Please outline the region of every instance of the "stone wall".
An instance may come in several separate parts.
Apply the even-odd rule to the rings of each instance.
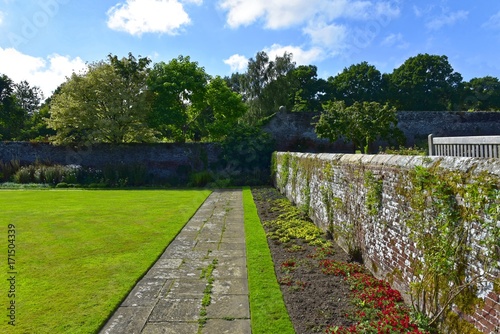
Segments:
[[[151,176],[158,179],[180,179],[185,181],[189,172],[211,169],[216,169],[220,161],[221,148],[215,144],[134,144],[113,145],[107,144],[89,145],[76,148],[68,146],[56,146],[45,143],[13,142],[0,142],[0,160],[7,161],[14,159],[19,160],[22,165],[28,165],[36,162],[67,165],[80,165],[80,166],[100,169],[107,165],[128,164],[144,164]]]
[[[427,143],[427,136],[432,133],[436,136],[465,136],[488,135],[500,135],[500,112],[423,112],[399,111],[398,116],[398,126],[406,136],[408,146],[418,145],[424,147]],[[319,116],[319,113],[311,112],[301,112],[295,113],[279,112],[264,126],[264,130],[272,135],[277,141],[278,145],[277,150],[282,151],[311,152],[353,153],[352,145],[339,141],[332,144],[325,140],[317,138],[314,129],[315,117]]]
[[[431,184],[427,190],[422,184],[433,179],[429,175],[448,175],[444,182],[451,182],[457,194],[447,194],[446,199],[455,202],[456,209],[472,220],[459,222],[469,227],[467,238],[472,244],[468,259],[466,271],[471,277],[482,270],[484,263],[479,260],[489,254],[481,240],[495,232],[498,237],[500,225],[500,159],[490,159],[408,156],[337,154],[281,153],[275,155],[272,167],[277,188],[299,207],[306,211],[317,226],[331,233],[343,248],[352,252],[360,251],[367,267],[379,278],[387,278],[400,292],[407,293],[411,282],[418,281],[415,264],[423,261],[422,245],[418,245],[412,235],[411,221],[417,224],[421,222],[426,234],[443,232],[432,230],[440,226],[438,222],[446,213],[439,205],[444,205],[434,192],[441,189],[438,184]],[[452,321],[474,327],[485,333],[496,333],[500,325],[499,265],[497,261],[489,276],[480,280],[476,293],[482,301],[470,315],[460,314],[462,320]],[[480,191],[473,193],[473,189],[480,188],[486,180],[495,190],[489,200],[470,202],[474,196],[482,196]],[[480,211],[483,219],[487,208],[493,209],[497,215],[485,217],[489,224],[479,226],[470,210],[474,206]],[[466,333],[462,327],[448,332]],[[497,255],[499,251],[498,239],[494,239]],[[470,193],[463,193],[463,189],[471,189]],[[407,302],[410,295],[406,294]]]

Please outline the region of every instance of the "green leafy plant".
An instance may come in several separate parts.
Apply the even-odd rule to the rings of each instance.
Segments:
[[[453,306],[464,312],[471,312],[481,300],[475,296],[481,283],[490,278],[493,273],[498,270],[500,230],[496,224],[500,216],[500,199],[498,187],[487,174],[475,175],[466,175],[456,172],[447,172],[434,168],[417,167],[411,173],[412,187],[400,190],[409,201],[410,207],[406,223],[410,231],[410,236],[416,245],[419,254],[412,260],[413,279],[410,294],[415,311],[429,317],[429,324],[443,328],[447,327],[447,319]],[[482,265],[478,270],[472,270],[467,264],[472,261]],[[474,244],[481,246],[480,252]]]
[[[401,295],[398,291],[391,288],[388,282],[374,278],[372,275],[368,274],[365,268],[358,264],[341,262],[330,260],[324,260],[320,262],[320,266],[325,274],[330,274],[344,277],[345,281],[350,285],[351,294],[351,298],[356,308],[352,314],[346,315],[356,321],[354,325],[346,327],[340,326],[331,326],[327,328],[326,333],[330,334],[335,333],[343,334],[352,333],[407,333],[422,334],[427,332],[421,331],[411,318],[410,313],[410,309],[404,303]]]

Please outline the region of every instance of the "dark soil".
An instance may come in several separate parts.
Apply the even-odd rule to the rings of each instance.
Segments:
[[[317,249],[300,240],[296,240],[284,244],[268,238],[268,242],[275,267],[275,271],[280,284],[285,303],[296,333],[300,334],[311,333],[324,333],[328,326],[348,326],[354,323],[345,316],[352,310],[352,304],[349,299],[349,287],[341,277],[323,274],[319,266],[319,259],[313,258]],[[278,191],[272,188],[254,188],[252,191],[261,222],[265,222],[276,219],[281,212],[271,210],[273,201],[283,197]],[[333,242],[333,253],[323,258],[349,262],[349,256]],[[282,264],[287,261],[296,263],[296,268],[288,270],[282,268]],[[303,250],[297,251],[300,245]]]

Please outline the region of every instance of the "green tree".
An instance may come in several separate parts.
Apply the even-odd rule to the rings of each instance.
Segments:
[[[14,93],[16,97],[17,102],[22,109],[25,110],[28,115],[33,115],[40,110],[41,104],[44,98],[43,93],[40,88],[36,86],[32,87],[27,81],[23,81],[14,85],[15,87]]]
[[[389,92],[389,101],[400,110],[421,111],[429,111],[452,110],[454,106],[458,104],[458,93],[462,80],[462,76],[458,73],[454,71],[446,56],[441,56],[425,54],[420,54],[407,60],[389,76],[390,85]]]
[[[108,60],[95,63],[89,65],[86,73],[80,74],[73,73],[62,86],[59,93],[52,98],[50,118],[48,122],[49,127],[56,130],[56,134],[51,140],[56,144],[81,143],[97,143],[101,142],[112,143],[146,142],[154,140],[153,133],[146,123],[146,118],[150,110],[150,103],[148,98],[146,82],[147,77],[149,60],[145,58],[137,59],[130,54],[128,58],[118,59],[112,55],[108,55]]]
[[[461,105],[461,109],[479,111],[500,110],[500,79],[490,76],[480,78],[474,78],[464,84],[464,89],[462,93]]]
[[[331,86],[333,94],[333,99],[345,102],[348,107],[358,101],[374,101],[382,103],[385,97],[383,95],[383,82],[381,72],[377,70],[375,66],[370,65],[366,62],[359,63],[361,64],[352,65],[348,68],[344,68],[344,70],[336,76],[328,78],[328,82]]]
[[[292,93],[293,104],[292,111],[322,111],[322,102],[326,96],[327,88],[327,82],[323,79],[317,77],[317,67],[313,65],[302,65],[297,67],[291,72],[292,84]]]
[[[164,138],[172,139],[183,142],[189,139],[199,140],[201,136],[198,124],[198,120],[205,110],[205,94],[210,77],[198,63],[190,60],[190,57],[179,56],[168,63],[161,62],[154,65],[149,76],[148,83],[149,89],[153,97],[153,103],[152,112],[149,119],[151,126],[160,132]]]
[[[212,140],[220,140],[230,133],[234,129],[237,124],[239,119],[247,112],[247,106],[243,101],[241,95],[234,92],[228,87],[225,80],[218,76],[209,81],[205,95],[206,108],[204,113],[206,116],[204,117],[205,123],[201,124],[203,129],[207,132],[208,137]]]
[[[6,75],[0,75],[0,139],[7,140],[15,140],[20,136],[23,128],[28,117],[27,111],[23,109],[16,96],[15,91],[16,86],[12,80]]]
[[[262,51],[257,53],[256,57],[249,60],[247,72],[245,74],[243,94],[250,108],[244,120],[249,124],[257,124],[264,118],[269,116],[278,111],[280,106],[284,106],[290,111],[293,104],[293,98],[291,98],[291,92],[293,87],[290,75],[296,65],[292,60],[292,54],[286,53],[281,57],[277,56],[273,62],[266,53]]]
[[[328,139],[333,142],[339,139],[350,141],[354,144],[355,150],[360,150],[365,153],[369,153],[371,144],[377,140],[382,139],[390,141],[397,141],[401,143],[404,137],[402,133],[397,127],[397,118],[395,108],[391,108],[388,104],[381,105],[377,102],[356,102],[351,106],[347,107],[344,101],[330,101],[325,105],[325,109],[320,116],[315,128],[318,137]]]

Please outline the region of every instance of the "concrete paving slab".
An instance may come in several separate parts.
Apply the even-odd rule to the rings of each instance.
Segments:
[[[175,299],[164,299],[159,301],[151,313],[149,320],[151,322],[189,322],[189,321],[193,322],[198,320],[201,308],[201,298],[179,298]]]
[[[166,287],[168,289],[172,282],[160,279],[148,278],[144,278],[138,283],[123,302],[121,306],[129,307],[146,306],[154,306],[156,303],[161,291]]]
[[[160,258],[155,264],[155,268],[171,269],[175,269],[179,268],[182,264],[183,263],[183,259],[176,259],[164,258]]]
[[[236,266],[218,266],[214,269],[213,274],[213,275],[216,279],[219,278],[247,278],[247,274],[246,267]]]
[[[237,250],[241,250],[245,251],[246,250],[246,246],[245,243],[231,243],[221,242],[219,245],[218,250],[224,251],[226,250],[230,251]]]
[[[250,314],[248,300],[248,295],[213,295],[211,304],[207,308],[207,317],[211,319],[218,318],[216,319],[239,318],[250,318]]]
[[[119,307],[103,328],[100,333],[107,334],[118,333],[122,333],[139,334],[142,330],[148,319],[149,314],[153,308],[151,305],[147,307]]]
[[[198,298],[202,298],[204,294],[204,291],[207,285],[206,280],[196,279],[190,279],[188,280],[183,279],[179,280],[174,280],[174,281],[168,292],[169,293],[164,296],[162,298],[174,299],[191,297]]]
[[[236,319],[232,320],[216,319],[209,319],[206,324],[202,330],[202,334],[215,334],[213,333],[222,334],[251,334],[251,328],[249,319]]]
[[[228,295],[239,294],[244,295],[242,294],[248,295],[248,283],[246,278],[233,278],[229,279],[219,279],[214,281],[212,291],[212,295]]]
[[[167,323],[149,323],[143,328],[142,334],[197,334],[199,326],[197,322],[196,323],[192,322],[171,322]]]

